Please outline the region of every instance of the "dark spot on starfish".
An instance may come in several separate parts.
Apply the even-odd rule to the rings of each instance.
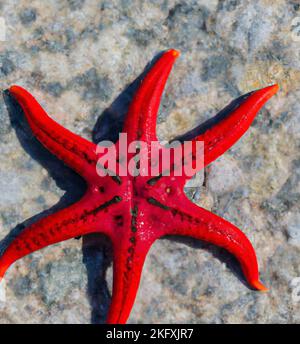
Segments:
[[[85,153],[81,153],[85,160],[90,164],[95,163],[95,160],[90,159],[88,155]]]
[[[129,271],[132,267],[132,264],[133,262],[131,257],[128,257],[127,260],[127,268]]]
[[[122,199],[122,197],[120,196],[115,196],[113,199],[115,204],[116,203],[117,203],[121,201]]]
[[[45,242],[47,240],[47,236],[43,233],[39,233],[38,236],[40,236]],[[51,228],[51,231],[49,231],[51,235],[53,235],[54,237],[55,234]]]
[[[104,193],[105,191],[105,190],[104,186],[100,186],[98,189],[100,193]]]
[[[156,184],[159,180],[159,178],[160,180],[162,176],[161,174],[152,178],[147,181],[147,184],[152,186]]]
[[[131,231],[135,233],[136,231],[137,233],[137,228],[135,226],[131,225]]]
[[[28,251],[32,251],[31,245],[26,241],[25,243],[24,241],[24,245]]]
[[[136,241],[135,237],[132,237],[129,239],[132,244],[134,244]]]
[[[135,205],[133,209],[131,209],[131,216],[132,214],[131,223],[131,231],[135,233],[137,231],[136,222],[136,218],[138,214],[138,207]]]
[[[165,210],[167,210],[171,209],[167,206],[161,203],[155,199],[151,197],[147,199],[148,202],[153,205],[161,208]]]
[[[116,215],[114,218],[115,221],[118,226],[123,226],[124,222],[123,216],[121,215]]]
[[[61,228],[62,229],[60,225],[56,225],[54,228],[56,232],[61,232]]]
[[[118,202],[122,201],[122,197],[120,196],[114,196],[112,199],[104,203],[96,208],[89,213],[91,213],[95,214],[99,211],[103,210],[106,211],[106,207],[107,208],[111,205],[116,203],[120,203]]]
[[[111,177],[113,180],[114,181],[118,184],[120,185],[122,182],[121,178],[119,178],[121,177],[117,175],[115,176],[111,176]]]
[[[133,209],[131,209],[131,215],[135,217],[137,216],[138,212],[138,207],[135,205]]]
[[[63,220],[61,224],[63,227],[67,226],[70,222],[69,218],[68,220]]]
[[[83,212],[79,218],[79,220],[83,220],[86,219],[89,214],[89,213],[86,209],[84,210],[83,211]]]
[[[39,247],[40,246],[40,242],[35,238],[32,238],[31,240],[33,244]]]

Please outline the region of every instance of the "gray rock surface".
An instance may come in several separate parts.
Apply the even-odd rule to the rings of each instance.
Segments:
[[[238,95],[274,82],[280,83],[281,90],[263,109],[243,139],[207,169],[205,186],[186,190],[188,194],[197,203],[231,221],[245,232],[256,248],[262,279],[271,290],[266,294],[250,290],[245,284],[237,264],[224,250],[189,239],[164,239],[155,243],[146,261],[139,292],[129,323],[300,323],[300,302],[295,296],[295,280],[300,277],[300,157],[299,150],[300,128],[300,44],[294,19],[300,16],[299,1],[239,0],[153,0],[149,1],[127,0],[54,0],[50,1],[0,0],[1,15],[6,21],[6,41],[0,43],[0,86],[3,91],[13,84],[24,86],[37,98],[53,118],[71,130],[89,139],[99,116],[105,112],[121,93],[143,70],[146,64],[159,52],[170,47],[179,49],[182,53],[170,77],[161,107],[158,122],[159,137],[164,140],[183,133],[210,117]],[[106,286],[103,282],[104,268],[109,264],[110,247],[97,237],[61,243],[35,253],[15,263],[6,275],[6,301],[0,301],[0,323],[80,323],[103,322],[109,301]],[[59,203],[61,207],[82,193],[82,186],[76,176],[36,146],[30,131],[25,129],[26,123],[10,116],[5,101],[0,100],[0,233],[1,239],[20,223]],[[109,127],[118,122],[132,94],[126,92],[122,99],[107,111],[114,119],[103,123]],[[111,287],[112,273],[110,265],[106,274],[107,285]]]

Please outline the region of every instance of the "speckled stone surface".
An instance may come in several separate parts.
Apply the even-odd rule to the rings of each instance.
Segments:
[[[263,109],[243,139],[207,169],[205,186],[187,189],[188,195],[197,203],[229,220],[241,228],[251,240],[257,252],[262,279],[271,290],[266,294],[250,290],[245,284],[237,263],[224,250],[189,239],[163,239],[155,243],[146,261],[139,292],[129,322],[134,323],[300,323],[300,302],[295,284],[300,276],[300,155],[299,151],[300,127],[300,42],[295,35],[293,19],[300,16],[299,2],[288,0],[221,0],[156,0],[146,1],[54,0],[48,1],[0,0],[0,14],[6,21],[6,41],[0,43],[0,85],[2,91],[14,84],[24,86],[37,98],[53,118],[71,130],[89,139],[99,140],[107,130],[118,126],[132,94],[132,89],[124,91],[158,52],[171,47],[179,49],[182,53],[170,77],[161,107],[158,122],[159,137],[163,140],[185,132],[211,116],[239,95],[274,82],[280,83],[281,90]],[[6,274],[6,301],[0,301],[0,323],[103,323],[108,306],[112,277],[110,244],[101,237],[94,236],[78,240],[72,240],[46,248],[15,263]],[[79,178],[48,154],[36,143],[20,113],[11,114],[7,101],[0,99],[0,232],[1,240],[18,225],[38,214],[45,215],[51,207],[62,207],[80,196],[84,187]]]

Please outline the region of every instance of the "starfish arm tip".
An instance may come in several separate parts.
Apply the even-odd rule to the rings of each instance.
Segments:
[[[171,49],[167,52],[169,53],[175,58],[179,57],[180,55],[180,51],[173,49]]]
[[[10,265],[9,264],[5,264],[1,261],[1,257],[0,260],[0,284],[2,280],[3,280],[4,276]]]
[[[9,92],[19,103],[26,98],[27,95],[28,97],[28,91],[22,87],[14,84],[15,85],[11,85],[8,89]]]
[[[9,92],[13,94],[17,92],[19,88],[19,86],[17,85],[14,85],[10,86],[8,90],[9,90]]]
[[[266,90],[270,91],[268,92],[270,96],[271,97],[276,94],[279,90],[280,89],[279,84],[275,83],[276,84],[273,84],[265,88],[265,90]]]
[[[261,292],[267,292],[269,290],[263,283],[258,280],[254,280],[256,281],[252,281],[251,284],[255,289]]]
[[[140,141],[142,138],[149,144],[150,141],[157,141],[156,132],[156,121],[162,95],[169,75],[176,60],[180,53],[174,49],[168,49],[161,52],[155,62],[147,72],[143,78],[141,83],[134,96],[129,108],[128,113],[123,126],[123,132],[127,133],[129,141],[134,141],[138,138]]]

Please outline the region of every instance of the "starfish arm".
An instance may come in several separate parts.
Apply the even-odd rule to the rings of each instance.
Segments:
[[[137,140],[143,140],[148,143],[152,141],[156,140],[156,120],[162,94],[169,74],[175,61],[179,54],[179,52],[175,50],[168,50],[161,55],[144,78],[130,106],[126,120],[124,125],[123,132],[127,133],[129,142]]]
[[[115,242],[114,249],[113,272],[113,288],[112,299],[107,319],[107,323],[112,324],[125,324],[129,316],[135,300],[140,281],[142,270],[146,256],[150,248],[151,244],[150,242],[141,243],[136,245],[135,249],[131,249],[126,245],[120,245],[120,239],[119,242]]]
[[[235,256],[241,265],[242,270],[250,286],[257,290],[264,291],[268,289],[259,281],[258,263],[254,249],[251,243],[244,233],[232,224],[231,223],[208,211],[195,205],[189,201],[184,204],[184,211],[173,210],[174,219],[173,220],[173,228],[166,232],[168,234],[184,236],[188,236],[208,242],[223,248],[225,249]]]
[[[32,95],[24,89],[18,86],[12,86],[9,91],[21,106],[24,112],[31,129],[37,138],[44,146],[78,173],[84,177],[90,176],[95,174],[95,165],[97,161],[96,150],[96,145],[66,129],[50,118]]]
[[[52,244],[56,243],[97,231],[105,234],[109,236],[111,234],[105,218],[101,219],[101,227],[99,230],[99,218],[96,222],[97,209],[91,209],[91,207],[88,203],[87,198],[83,197],[83,199],[72,205],[66,208],[48,216],[27,227],[10,242],[0,257],[0,279],[2,279],[8,268],[17,260],[25,256]]]
[[[193,143],[193,152],[192,159],[197,159],[196,142],[200,140],[204,142],[204,167],[206,166],[216,159],[229,149],[232,145],[236,143],[247,130],[250,126],[258,112],[262,107],[278,90],[278,86],[277,84],[258,90],[249,93],[240,97],[232,102],[214,117],[205,122],[184,136],[176,138],[176,140],[183,141],[183,137],[185,141],[191,140]],[[200,149],[199,154],[203,154],[203,150]],[[195,132],[198,135],[195,137]]]

